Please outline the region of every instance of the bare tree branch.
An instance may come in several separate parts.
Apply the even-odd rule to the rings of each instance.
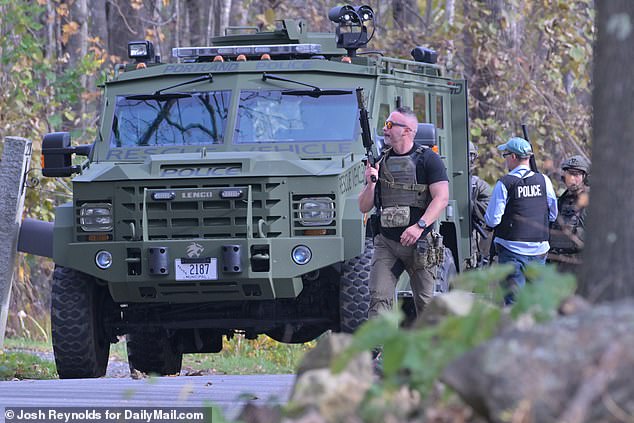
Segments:
[[[125,15],[118,4],[119,3],[115,0],[107,0],[109,4],[110,4],[117,10],[125,25],[129,32],[133,34],[138,35],[138,32],[133,29],[128,22]]]

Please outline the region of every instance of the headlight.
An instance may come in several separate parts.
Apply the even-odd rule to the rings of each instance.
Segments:
[[[300,200],[299,209],[299,222],[304,226],[325,226],[330,224],[333,222],[335,214],[335,205],[333,199],[326,197],[307,197]]]
[[[95,258],[95,262],[97,266],[101,269],[106,269],[110,267],[112,265],[113,261],[111,253],[107,251],[103,250],[101,250],[96,254]]]
[[[89,232],[102,231],[111,231],[113,228],[112,205],[108,203],[86,203],[81,205],[80,210],[80,215],[79,219],[81,230]]]
[[[312,254],[311,250],[307,247],[303,245],[300,245],[295,247],[292,251],[291,256],[294,262],[299,265],[304,265],[308,263],[312,258]]]

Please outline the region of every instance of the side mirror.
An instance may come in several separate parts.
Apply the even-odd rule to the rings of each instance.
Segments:
[[[71,146],[70,134],[67,132],[56,132],[45,135],[42,142],[42,174],[46,177],[62,177],[71,176],[72,174],[81,172],[81,166],[76,165],[72,166],[72,155],[75,154],[86,156],[90,155],[92,151],[92,145],[83,145],[75,147]]]

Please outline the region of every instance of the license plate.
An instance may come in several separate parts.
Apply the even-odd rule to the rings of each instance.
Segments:
[[[215,280],[218,278],[217,273],[217,258],[186,259],[179,259],[175,259],[175,278],[177,281],[200,280]]]

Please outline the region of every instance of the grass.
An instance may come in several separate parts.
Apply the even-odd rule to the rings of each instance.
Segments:
[[[43,360],[32,354],[22,352],[0,351],[0,380],[27,379],[57,379],[57,374],[54,363],[47,360]]]
[[[52,345],[49,337],[49,341],[35,340],[21,337],[17,338],[10,337],[12,338],[5,338],[4,343],[5,349],[12,350],[25,350],[41,352],[52,352]]]
[[[219,373],[234,374],[271,374],[294,373],[303,355],[315,345],[315,341],[304,344],[283,344],[261,335],[255,340],[246,340],[243,335],[236,335],[230,340],[224,340],[223,349],[219,354],[185,354],[183,362],[184,369],[190,367],[195,370],[212,370]]]
[[[315,345],[315,341],[304,344],[287,344],[279,343],[263,335],[254,340],[246,340],[242,334],[237,334],[231,340],[223,339],[223,350],[219,353],[187,354],[183,355],[183,368],[189,374],[203,373],[238,374],[275,374],[294,373],[303,355]],[[41,341],[24,338],[6,338],[4,358],[0,354],[0,379],[7,378],[26,378],[47,379],[56,377],[54,362],[40,360],[35,356],[23,351],[52,352],[52,346],[50,341]],[[127,361],[125,339],[117,343],[111,345],[110,358],[122,361]],[[33,370],[31,373],[24,373],[29,364]],[[35,361],[27,363],[26,357],[32,357]],[[38,366],[42,367],[42,371],[38,373]]]

